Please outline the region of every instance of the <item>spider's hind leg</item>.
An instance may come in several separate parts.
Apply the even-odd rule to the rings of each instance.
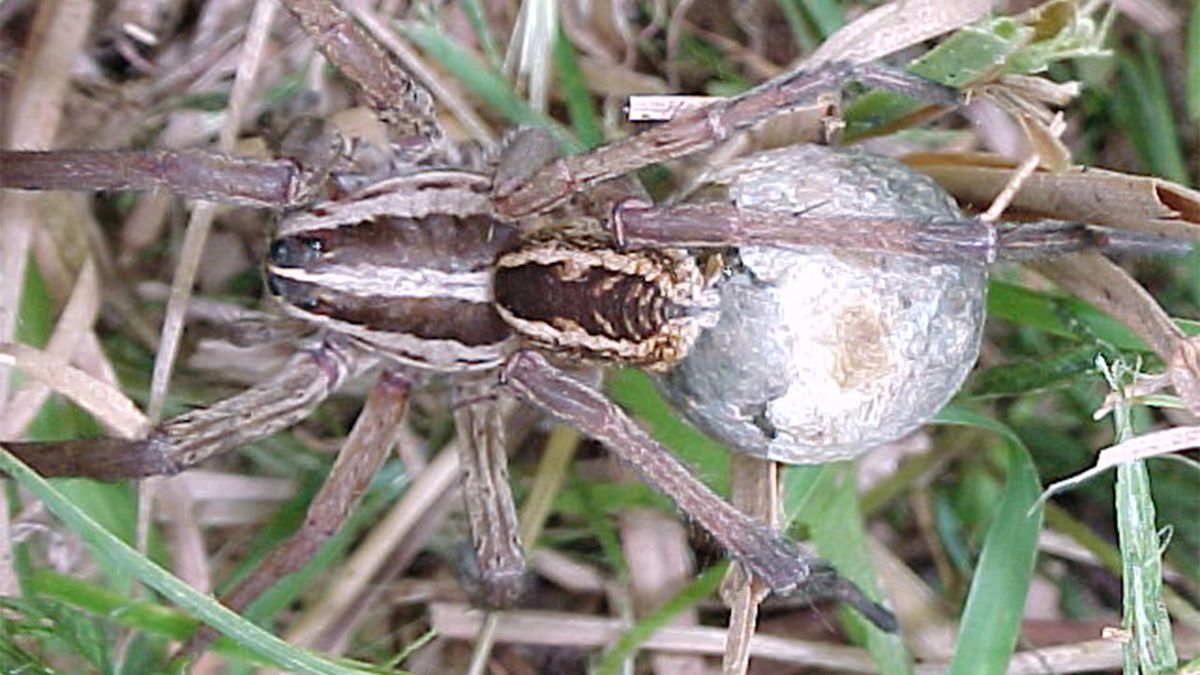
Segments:
[[[655,441],[615,404],[599,392],[554,367],[541,355],[526,349],[510,358],[503,372],[502,381],[507,388],[562,421],[598,440],[649,485],[670,498],[687,515],[711,534],[720,545],[774,592],[785,595],[802,594],[811,597],[834,597],[852,606],[883,631],[895,631],[895,619],[888,610],[874,601],[850,581],[840,576],[831,566],[726,502],[692,474],[690,470],[664,447]]]

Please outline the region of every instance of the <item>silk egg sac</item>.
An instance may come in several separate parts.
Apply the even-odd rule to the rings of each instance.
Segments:
[[[660,378],[660,386],[685,417],[715,438],[743,452],[786,463],[813,463],[847,459],[900,437],[929,421],[960,387],[976,361],[984,319],[986,269],[982,263],[944,262],[912,256],[866,253],[815,247],[792,248],[747,246],[729,252],[716,287],[721,298],[718,324],[701,335],[686,360]],[[923,220],[963,217],[951,198],[927,177],[894,160],[857,150],[804,144],[752,155],[708,172],[692,199],[735,204],[739,207],[816,215],[867,215]]]

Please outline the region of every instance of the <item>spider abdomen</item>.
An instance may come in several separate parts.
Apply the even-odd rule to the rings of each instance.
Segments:
[[[685,356],[700,331],[710,321],[711,305],[703,279],[691,258],[676,251],[615,251],[584,238],[567,237],[535,242],[498,259],[494,280],[495,303],[500,316],[528,341],[551,351],[599,360],[620,362],[656,369],[664,369]]]

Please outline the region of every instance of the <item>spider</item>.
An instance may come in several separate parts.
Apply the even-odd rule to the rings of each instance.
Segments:
[[[412,387],[437,374],[455,385],[466,502],[482,580],[480,601],[488,607],[509,607],[520,594],[524,563],[504,467],[504,429],[491,390],[507,391],[599,441],[704,529],[756,578],[775,592],[839,597],[882,629],[895,629],[892,615],[829,566],[718,497],[599,391],[561,370],[574,363],[618,363],[665,371],[684,359],[700,334],[717,320],[711,273],[682,250],[684,246],[718,249],[758,242],[831,245],[985,263],[996,255],[995,231],[970,218],[929,224],[885,218],[841,218],[827,231],[795,229],[804,214],[756,218],[751,209],[650,206],[629,172],[708,148],[729,135],[855,81],[950,106],[958,101],[954,92],[890,69],[841,62],[800,70],[631,138],[579,155],[556,158],[538,134],[518,134],[493,172],[453,167],[459,156],[445,139],[426,92],[335,4],[321,0],[284,0],[325,56],[359,89],[362,98],[388,127],[398,153],[382,162],[355,147],[298,159],[250,160],[197,151],[101,151],[9,152],[0,153],[0,186],[44,189],[137,190],[165,187],[185,196],[283,210],[265,265],[266,286],[282,312],[312,327],[301,348],[278,374],[238,395],[160,423],[142,440],[101,439],[5,444],[41,474],[113,480],[179,473],[213,456],[295,425],[350,378],[382,364],[383,370],[302,528],[221,600],[235,610],[243,608],[278,578],[296,570],[348,516],[386,456]],[[198,650],[213,636],[201,632],[190,646]]]

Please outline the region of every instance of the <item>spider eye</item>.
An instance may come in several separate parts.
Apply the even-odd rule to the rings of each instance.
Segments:
[[[324,242],[320,239],[315,237],[282,237],[272,242],[269,253],[270,262],[274,265],[281,267],[300,267],[319,259],[325,252]]]
[[[321,301],[312,284],[293,280],[274,274],[266,274],[266,284],[268,291],[282,302],[308,312],[316,312],[321,306]]]

